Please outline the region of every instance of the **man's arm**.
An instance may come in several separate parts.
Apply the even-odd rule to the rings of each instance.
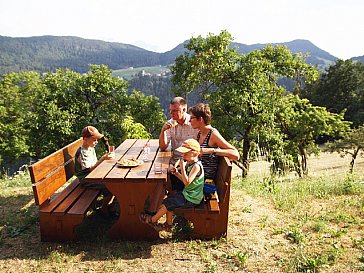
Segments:
[[[162,151],[167,149],[169,144],[169,140],[167,134],[167,130],[169,130],[172,126],[172,125],[168,120],[163,126],[161,130],[161,132],[159,138],[159,146]]]

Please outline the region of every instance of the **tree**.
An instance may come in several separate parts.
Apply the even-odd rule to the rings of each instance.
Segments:
[[[161,107],[158,98],[153,96],[147,96],[140,92],[134,89],[128,99],[128,111],[135,121],[139,123],[143,124],[149,133],[153,138],[159,138],[160,131],[165,120],[165,116],[161,110]]]
[[[318,154],[319,148],[315,142],[319,136],[338,136],[349,130],[350,126],[350,122],[344,121],[343,113],[337,114],[328,112],[325,107],[314,106],[306,99],[301,99],[296,95],[289,94],[285,96],[279,110],[276,115],[278,127],[283,134],[284,145],[283,146],[284,157],[283,161],[281,155],[273,154],[277,164],[273,165],[275,168],[284,169],[282,166],[293,166],[300,177],[308,173],[307,159],[310,153]]]
[[[352,174],[354,167],[355,161],[358,155],[364,156],[364,125],[362,125],[357,128],[349,131],[345,134],[343,138],[336,141],[328,144],[328,149],[332,152],[336,151],[343,157],[347,155],[351,155],[350,169],[349,169]]]
[[[302,90],[301,96],[307,98],[315,105],[326,107],[330,112],[339,113],[346,109],[345,119],[353,122],[354,127],[364,123],[364,64],[360,62],[354,62],[349,59],[344,61],[339,59],[334,65],[332,65],[321,75],[320,80]]]
[[[14,158],[28,157],[33,155],[31,148],[29,144],[29,139],[28,135],[30,130],[29,124],[30,120],[30,114],[34,108],[34,99],[45,90],[39,74],[35,72],[24,72],[22,73],[13,73],[5,74],[0,80],[0,165],[5,171],[9,167]]]
[[[83,127],[87,125],[93,125],[109,137],[111,143],[120,143],[126,138],[149,138],[152,132],[161,127],[163,114],[158,103],[157,98],[145,96],[137,92],[130,96],[126,93],[127,83],[112,76],[111,71],[105,66],[91,65],[90,71],[83,75],[69,70],[58,70],[54,73],[47,73],[42,76],[35,72],[5,74],[0,80],[0,166],[4,169],[21,157],[32,157],[38,160],[79,137]],[[145,126],[152,126],[149,133]]]
[[[267,143],[272,139],[276,139],[279,134],[275,125],[275,116],[280,102],[286,90],[276,83],[280,77],[295,78],[298,88],[303,82],[315,80],[319,74],[312,66],[305,63],[301,54],[293,54],[286,48],[282,46],[268,46],[260,50],[253,51],[246,55],[241,55],[231,46],[232,38],[228,32],[222,31],[219,35],[215,36],[211,34],[205,39],[200,36],[196,38],[191,38],[186,46],[187,51],[176,59],[175,65],[171,67],[173,76],[172,81],[176,93],[184,96],[196,89],[210,105],[213,112],[213,122],[228,140],[236,139],[236,143],[240,145],[241,161],[244,177],[249,169],[249,150],[252,142],[257,142],[258,136],[262,143]]]

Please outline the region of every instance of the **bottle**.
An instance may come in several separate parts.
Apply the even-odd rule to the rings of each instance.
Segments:
[[[150,147],[150,146],[148,143],[144,145],[142,152],[142,160],[145,162],[149,161]]]

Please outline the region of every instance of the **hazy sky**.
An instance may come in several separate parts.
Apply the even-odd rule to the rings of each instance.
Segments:
[[[306,39],[322,49],[339,58],[346,59],[351,57],[364,55],[364,0],[201,0],[59,0],[0,0],[0,36],[25,37],[46,35],[65,36],[75,36],[136,45],[157,52],[164,52],[169,50],[193,36],[201,35],[205,38],[208,33],[219,34],[221,30],[228,30],[233,36],[235,42],[247,44],[286,42],[296,39]]]

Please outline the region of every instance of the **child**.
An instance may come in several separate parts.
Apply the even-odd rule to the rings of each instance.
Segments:
[[[195,139],[188,139],[183,142],[181,147],[177,148],[177,151],[183,153],[183,159],[179,163],[181,171],[180,173],[175,166],[171,171],[176,177],[182,181],[185,186],[182,191],[178,191],[170,195],[164,200],[162,205],[154,216],[149,215],[144,213],[140,215],[140,220],[148,224],[150,224],[157,229],[159,229],[157,222],[165,213],[166,215],[166,222],[162,225],[161,229],[165,229],[166,231],[170,231],[173,222],[172,218],[174,209],[180,207],[187,208],[199,205],[203,198],[204,173],[202,165],[198,158],[200,151],[200,145]]]
[[[95,127],[91,126],[87,126],[82,130],[83,144],[79,148],[76,153],[75,158],[75,174],[79,179],[82,186],[86,188],[92,188],[100,190],[104,197],[102,204],[100,208],[102,214],[106,216],[109,215],[109,211],[108,206],[112,201],[113,197],[111,193],[107,189],[105,185],[101,182],[84,182],[84,178],[93,170],[104,160],[109,158],[109,154],[104,154],[98,161],[94,147],[97,145],[99,139],[103,137],[103,136]]]

